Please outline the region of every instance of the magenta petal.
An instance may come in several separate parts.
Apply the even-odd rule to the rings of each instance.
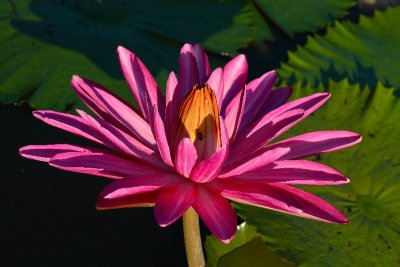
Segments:
[[[166,101],[165,122],[166,132],[170,145],[174,139],[175,132],[177,128],[178,116],[179,108],[180,104],[179,100],[178,81],[174,72],[171,72],[168,78],[166,86]]]
[[[241,93],[236,96],[231,102],[228,106],[225,111],[226,112],[225,119],[227,129],[230,142],[231,144],[235,138],[238,131],[242,122],[243,117],[244,109],[247,104],[246,103],[247,99],[246,98],[246,92],[245,88],[244,88]]]
[[[229,149],[229,142],[227,130],[225,126],[224,120],[220,116],[221,136],[221,141],[223,146],[208,158],[205,159],[197,163],[190,174],[190,179],[191,179],[199,183],[205,183],[210,181],[214,179],[220,171],[228,155]]]
[[[104,141],[104,137],[88,123],[83,119],[77,116],[48,110],[40,110],[38,111],[34,111],[33,114],[35,117],[50,125],[69,132],[95,142],[111,147],[113,147],[113,145]]]
[[[276,149],[267,151],[260,155],[256,157],[251,158],[251,159],[246,161],[235,168],[229,170],[225,170],[218,175],[219,178],[225,178],[242,174],[262,167],[267,165],[275,161],[280,158],[284,155],[288,153],[290,150],[289,148],[278,148]]]
[[[259,151],[271,149],[278,147],[290,147],[291,151],[280,159],[293,159],[305,157],[318,154],[326,153],[346,148],[361,142],[362,138],[359,134],[347,131],[318,131],[314,132],[308,133],[284,140],[266,147]]]
[[[161,117],[156,108],[155,106],[152,112],[152,119],[151,121],[153,133],[157,143],[158,149],[162,158],[167,165],[173,167],[173,162],[172,162],[170,149],[165,131],[165,127]]]
[[[336,170],[328,166],[314,162],[302,160],[285,160],[281,161],[276,161],[269,165],[252,171],[241,174],[236,178],[233,178],[237,181],[249,183],[278,183],[294,184],[317,185],[335,185],[348,183],[349,181],[345,176]]]
[[[115,154],[106,152],[101,150],[97,151],[94,148],[93,151],[60,153],[51,158],[49,162],[50,165],[57,168],[69,171],[94,175],[107,177],[117,179],[129,176],[138,176],[142,178],[145,176],[153,175],[162,173],[162,171],[153,167],[140,162],[134,161],[131,159],[124,158]]]
[[[57,154],[61,153],[70,152],[79,152],[90,151],[90,149],[78,146],[66,144],[54,144],[50,145],[30,145],[20,148],[19,151],[20,155],[26,158],[27,158],[40,161],[47,162],[54,156]]]
[[[221,191],[221,195],[227,198],[241,203],[253,205],[286,213],[297,216],[333,223],[347,223],[348,219],[339,211],[334,207],[325,201],[313,195],[296,188],[291,187],[284,184],[275,183],[277,184],[236,183],[228,180],[218,180],[218,182],[214,181],[213,186]]]
[[[252,122],[260,120],[261,118],[273,110],[276,109],[286,103],[289,99],[292,93],[292,91],[291,87],[281,87],[283,88],[278,88],[271,91],[268,96],[264,101],[264,102],[260,104],[260,107],[258,111],[253,118]]]
[[[247,79],[248,67],[246,58],[242,53],[234,58],[225,65],[223,70],[224,78],[224,91],[223,100],[221,108],[221,114],[225,113],[225,109],[236,95],[242,90],[244,89]]]
[[[111,199],[124,197],[148,192],[155,191],[168,186],[173,186],[178,184],[183,179],[173,173],[165,172],[157,174],[151,176],[147,176],[143,179],[140,177],[131,177],[117,180],[113,182],[106,186],[100,195],[101,198]]]
[[[304,113],[304,111],[300,109],[296,109],[294,110],[290,110],[274,118],[267,123],[263,123],[260,127],[254,127],[245,137],[235,139],[235,141],[232,146],[229,157],[226,163],[226,166],[230,166],[234,163],[240,162],[241,160],[245,159],[262,147],[271,140],[284,132],[292,126],[294,122],[298,121],[298,119],[302,117]]]
[[[74,75],[71,82],[73,87],[82,100],[97,114],[109,123],[113,124],[115,126],[120,128],[121,126],[131,132],[146,145],[154,149],[155,147],[155,141],[148,123],[133,110],[126,102],[99,85],[89,80],[81,78],[81,77]]]
[[[251,122],[254,117],[257,113],[263,103],[268,97],[275,82],[277,76],[275,71],[269,71],[259,78],[249,83],[246,87],[246,104],[244,110],[244,116],[248,122]]]
[[[107,198],[104,198],[100,196],[97,198],[96,205],[96,209],[100,210],[113,209],[121,208],[144,207],[149,207],[154,206],[159,194],[159,190],[153,191],[145,193],[127,196],[125,197],[111,199]]]
[[[181,217],[186,210],[191,207],[196,200],[197,196],[197,189],[195,184],[188,181],[184,181],[180,183],[180,184],[170,188],[167,188],[161,191],[155,205],[154,211],[156,219],[159,225],[163,227],[167,226],[171,224]]]
[[[190,178],[194,181],[198,182],[199,183],[203,183],[208,182],[216,177],[222,167],[222,165],[227,156],[228,148],[226,147],[222,147],[212,155],[208,158],[198,163],[193,169],[190,175]]]
[[[191,89],[195,85],[199,83],[200,79],[197,65],[196,56],[193,46],[189,44],[185,44],[181,49],[180,53],[179,62],[179,102],[180,103]]]
[[[199,83],[202,83],[206,81],[211,72],[211,69],[207,54],[206,54],[204,50],[198,43],[193,46],[193,50],[195,55],[199,77]]]
[[[199,187],[199,192],[197,200],[193,206],[196,211],[208,228],[212,234],[224,243],[229,243],[236,231],[237,227],[237,218],[235,213],[232,207],[229,202],[218,194],[207,189],[203,187]]]
[[[292,125],[298,122],[306,117],[311,114],[311,113],[322,105],[329,99],[330,95],[329,93],[317,93],[312,95],[295,100],[285,104],[276,109],[273,110],[267,114],[257,122],[250,126],[246,133],[253,132],[269,123],[274,119],[281,115],[293,110],[297,110],[300,109],[304,110],[304,114],[299,119],[292,123]]]
[[[110,145],[107,145],[115,150],[117,150],[153,165],[165,168],[165,165],[158,155],[152,150],[131,136],[109,124],[103,120],[98,118],[97,119],[91,116],[85,112],[80,110],[77,110],[84,120],[88,122],[95,129],[102,135],[102,140],[106,140],[104,142]]]
[[[149,118],[150,114],[149,108],[154,107],[152,106],[156,105],[161,115],[165,111],[165,101],[160,91],[159,90],[156,82],[151,74],[139,58],[131,52],[125,48],[120,45],[117,49],[118,54],[122,71],[127,82],[145,118]],[[147,105],[148,102],[150,106]]]
[[[190,139],[186,138],[183,138],[179,143],[176,149],[175,156],[175,167],[178,173],[185,177],[189,177],[190,174],[198,158],[196,149]]]
[[[222,102],[223,98],[223,92],[224,88],[223,77],[223,73],[222,68],[216,68],[211,74],[207,82],[207,83],[214,91],[216,95],[217,100],[219,109],[221,109]]]

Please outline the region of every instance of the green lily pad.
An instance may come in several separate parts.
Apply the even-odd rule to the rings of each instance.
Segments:
[[[284,31],[290,35],[294,35],[295,33],[310,32],[327,26],[333,22],[335,18],[343,17],[348,14],[348,9],[356,4],[356,2],[352,0],[325,0],[321,1],[309,0],[296,1],[290,0],[281,0],[277,1],[273,0],[254,0],[255,4],[259,7],[262,12]]]
[[[311,158],[340,170],[352,181],[348,184],[341,186],[307,186],[302,188],[327,200],[349,217],[350,223],[345,225],[329,224],[303,219],[258,208],[235,204],[237,211],[250,225],[254,225],[267,243],[282,257],[303,266],[398,266],[400,262],[400,195],[400,156],[399,152],[400,132],[400,100],[393,96],[393,92],[378,82],[375,91],[368,88],[361,89],[359,85],[350,85],[347,80],[338,83],[330,82],[328,87],[333,96],[323,107],[290,131],[290,136],[307,132],[326,129],[345,129],[360,133],[363,137],[362,143],[348,149]],[[303,87],[295,85],[295,98],[315,92],[311,87]]]
[[[297,51],[288,53],[289,58],[287,62],[282,65],[278,72],[280,78],[289,83],[294,83],[301,80],[311,85],[316,85],[320,83],[326,84],[329,79],[339,81],[347,77],[351,83],[360,83],[362,86],[367,85],[372,88],[376,87],[378,81],[381,81],[388,87],[400,88],[400,75],[397,73],[400,68],[400,35],[398,32],[400,25],[400,6],[393,8],[389,8],[385,11],[376,11],[373,17],[361,16],[358,23],[348,22],[335,22],[334,26],[328,28],[327,33],[323,35],[309,36],[307,42],[304,46],[298,46]]]
[[[85,76],[112,89],[127,99],[131,98],[122,79],[115,52],[117,45],[123,45],[136,53],[155,75],[161,74],[163,80],[170,69],[176,69],[180,46],[185,42],[199,42],[208,50],[216,54],[235,54],[238,49],[246,46],[254,37],[252,13],[248,3],[234,0],[228,1],[184,1],[176,0],[158,1],[154,0],[142,1],[117,1],[105,0],[101,1],[89,0],[84,1],[72,0],[59,1],[41,0],[22,0],[18,1],[0,1],[1,14],[0,19],[0,104],[9,104],[24,100],[35,108],[48,108],[65,111],[75,105],[76,98],[69,86],[69,80],[74,73]]]
[[[233,266],[238,267],[246,267],[250,266],[255,267],[263,267],[267,266],[282,267],[293,267],[294,265],[281,259],[269,248],[266,245],[259,234],[255,230],[255,228],[244,223],[238,227],[238,230],[233,239],[229,244],[224,244],[222,243],[212,235],[208,236],[205,243],[205,247],[207,254],[207,267],[229,267]]]

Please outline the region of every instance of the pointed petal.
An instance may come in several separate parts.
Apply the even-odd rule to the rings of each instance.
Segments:
[[[106,89],[95,83],[89,80],[81,78],[81,77],[74,75],[71,82],[74,89],[80,98],[97,114],[109,123],[110,123],[119,128],[126,129],[131,132],[142,142],[146,145],[154,149],[156,146],[149,124],[140,116],[124,101]]]
[[[278,147],[290,147],[291,151],[280,159],[293,159],[305,157],[312,155],[321,154],[343,149],[354,145],[362,141],[362,137],[358,134],[353,132],[345,131],[318,131],[314,132],[308,133],[284,140],[274,144],[267,146],[259,151],[271,149]]]
[[[329,99],[330,95],[329,93],[317,93],[310,96],[304,97],[283,105],[265,115],[264,117],[237,136],[234,143],[232,144],[231,151],[235,156],[230,156],[227,164],[245,157],[252,153],[259,148],[283,133],[308,116],[315,110],[325,103]],[[300,110],[304,110],[301,115]],[[242,151],[246,151],[246,153],[241,153]],[[246,145],[251,145],[250,148]],[[246,148],[243,150],[245,144]],[[296,118],[296,112],[298,115]]]
[[[150,113],[149,108],[156,105],[161,115],[165,110],[165,102],[163,97],[157,85],[155,80],[151,74],[139,58],[127,49],[121,46],[120,45],[117,49],[118,54],[122,71],[134,97],[140,108],[144,117],[149,119]],[[147,107],[147,101],[151,105]],[[147,95],[148,100],[145,99]]]
[[[50,125],[74,134],[85,138],[92,141],[105,145],[109,147],[114,148],[114,147],[111,143],[107,143],[102,135],[88,123],[80,117],[74,115],[68,114],[47,110],[41,110],[37,111],[34,111],[33,114],[35,117]]]
[[[20,155],[26,158],[27,158],[40,161],[47,162],[54,156],[60,153],[71,152],[79,152],[90,151],[90,149],[78,146],[66,144],[52,144],[50,145],[30,145],[20,148],[19,151]]]
[[[163,227],[167,226],[171,224],[181,217],[186,210],[191,207],[196,200],[197,196],[197,189],[195,184],[189,181],[184,181],[179,184],[173,187],[162,190],[156,202],[154,210],[155,216],[157,221],[159,225]]]
[[[166,86],[166,101],[165,122],[166,132],[170,145],[175,137],[175,132],[177,128],[178,114],[180,105],[179,98],[178,85],[178,81],[174,72],[171,72],[168,78]]]
[[[165,172],[163,173],[157,174],[143,178],[139,177],[132,177],[116,180],[105,187],[99,197],[107,199],[112,199],[126,197],[132,195],[140,194],[144,193],[158,190],[169,186],[173,186],[179,183],[183,179],[176,175],[176,174]]]
[[[138,159],[146,162],[152,165],[158,166],[165,169],[165,165],[161,158],[152,150],[146,146],[141,143],[133,137],[118,129],[99,118],[95,118],[83,111],[77,109],[77,111],[85,121],[91,125],[98,133],[102,135],[102,140],[105,140],[105,143],[109,144],[108,146],[116,150],[132,156]]]
[[[225,109],[236,95],[244,88],[247,80],[248,67],[246,57],[242,54],[240,54],[234,58],[225,65],[223,70],[224,78],[224,89],[223,100],[222,104],[221,113],[224,114]]]
[[[179,62],[179,104],[181,102],[194,85],[198,84],[200,80],[199,75],[196,58],[195,52],[193,46],[189,44],[185,44],[181,49],[180,53]]]
[[[190,140],[189,138],[183,138],[179,143],[176,150],[175,155],[175,167],[178,173],[185,177],[189,177],[190,174],[196,162],[198,157],[197,154],[196,149],[193,144]]]
[[[247,104],[246,103],[247,99],[246,98],[246,89],[244,88],[241,93],[236,96],[230,103],[226,109],[226,113],[225,120],[229,138],[231,144],[233,142],[236,136],[242,122],[244,114],[244,109]]]
[[[164,162],[169,166],[173,167],[173,162],[172,162],[170,149],[165,131],[165,128],[164,123],[162,119],[155,106],[154,107],[151,113],[152,113],[152,117],[151,121],[153,133],[154,137],[155,137],[158,148],[158,150]]]
[[[190,174],[190,179],[191,179],[199,183],[205,183],[210,181],[214,179],[220,171],[228,155],[229,151],[229,141],[225,124],[222,118],[220,116],[221,136],[222,147],[213,154],[208,158],[201,161],[195,166]]]
[[[211,69],[207,54],[206,54],[204,50],[199,44],[195,44],[193,47],[194,54],[196,59],[197,67],[199,75],[199,82],[202,83],[206,81],[211,72]]]
[[[266,151],[262,154],[249,160],[244,162],[235,168],[226,170],[225,169],[222,173],[217,176],[220,178],[225,178],[233,176],[241,175],[242,174],[265,166],[275,161],[280,158],[284,155],[288,153],[290,150],[289,148],[277,148],[277,149]]]
[[[198,197],[193,207],[206,225],[210,232],[220,240],[224,243],[229,243],[236,231],[237,225],[237,218],[235,213],[232,207],[228,201],[218,194],[203,187],[199,187],[199,192]]]
[[[292,93],[292,88],[290,87],[281,87],[283,88],[278,88],[271,91],[268,96],[265,100],[260,106],[259,110],[253,118],[252,122],[258,121],[259,120],[264,116],[273,110],[276,109],[286,103],[289,99]]]
[[[303,116],[304,111],[300,109],[296,109],[294,110],[290,110],[278,116],[267,123],[263,125],[259,128],[255,128],[244,137],[236,139],[232,146],[229,157],[226,163],[226,167],[236,164],[242,160],[248,158],[252,154],[262,147],[271,140],[277,136],[283,133],[291,127],[296,121]]]
[[[316,185],[336,185],[349,183],[349,181],[345,176],[336,170],[328,166],[314,162],[302,160],[285,160],[281,161],[275,161],[274,163],[264,167],[256,169],[252,171],[240,174],[237,178],[233,178],[235,181],[251,183],[280,183],[293,184]]]
[[[214,91],[217,99],[219,111],[221,108],[222,103],[224,86],[223,79],[223,73],[222,68],[216,68],[211,74],[207,82]]]
[[[96,209],[99,210],[116,209],[121,208],[144,207],[153,207],[158,197],[160,190],[155,190],[157,191],[153,191],[145,193],[127,196],[125,197],[110,199],[99,196],[96,202]]]
[[[248,122],[251,122],[263,103],[268,97],[275,82],[277,76],[275,71],[269,71],[262,76],[255,80],[249,83],[246,87],[246,104],[244,110],[244,116]]]
[[[166,171],[160,170],[146,164],[122,157],[112,153],[108,153],[103,150],[96,151],[94,148],[93,151],[77,152],[70,152],[60,153],[51,158],[49,162],[50,165],[57,168],[69,171],[94,175],[107,177],[117,179],[123,178],[129,176],[138,176],[143,178],[145,176],[159,174]]]
[[[220,191],[222,196],[231,200],[246,204],[258,206],[263,208],[270,209],[290,214],[295,216],[308,218],[333,223],[347,223],[348,219],[339,211],[334,207],[325,201],[313,195],[296,188],[291,187],[284,184],[275,183],[277,184],[243,183],[236,183],[228,180],[215,180],[212,185],[214,187]]]

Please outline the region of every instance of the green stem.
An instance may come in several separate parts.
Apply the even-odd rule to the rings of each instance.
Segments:
[[[199,218],[196,212],[193,208],[189,208],[183,216],[183,224],[185,244],[188,264],[189,267],[205,267],[205,261],[203,253],[199,224]]]

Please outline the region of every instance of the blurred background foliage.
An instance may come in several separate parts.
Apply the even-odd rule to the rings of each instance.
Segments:
[[[347,225],[332,225],[284,215],[251,207],[235,204],[236,209],[245,222],[232,243],[225,247],[210,235],[205,244],[209,266],[400,266],[400,101],[400,8],[398,0],[219,0],[150,0],[144,1],[102,0],[5,0],[0,2],[0,105],[28,105],[35,109],[50,109],[69,111],[81,106],[69,85],[71,75],[76,74],[98,81],[132,103],[131,97],[122,78],[115,53],[116,45],[123,45],[136,53],[157,78],[161,90],[165,91],[165,79],[170,70],[176,70],[179,50],[184,42],[201,43],[209,53],[212,66],[222,65],[239,52],[246,54],[249,62],[249,77],[254,78],[275,67],[279,75],[279,85],[293,85],[295,98],[321,91],[332,91],[332,98],[324,107],[291,131],[290,135],[321,129],[343,129],[355,131],[363,135],[363,142],[353,148],[311,159],[332,165],[351,178],[351,184],[334,187],[307,187],[306,189],[329,200],[350,218],[351,223]]]

